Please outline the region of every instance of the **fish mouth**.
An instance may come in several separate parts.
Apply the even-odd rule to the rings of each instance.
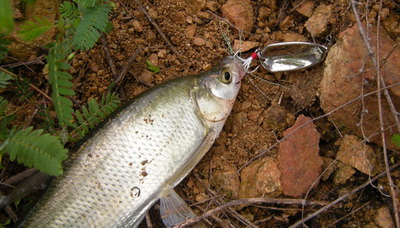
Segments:
[[[243,63],[238,60],[236,60],[235,63],[236,67],[238,71],[239,78],[240,80],[244,77],[246,73],[243,66]]]

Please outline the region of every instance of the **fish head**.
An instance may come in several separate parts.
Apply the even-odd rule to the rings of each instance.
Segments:
[[[222,125],[230,113],[241,85],[241,80],[245,74],[242,62],[234,56],[230,56],[224,58],[220,63],[212,68],[208,71],[201,74],[201,78],[195,98],[200,114],[203,119],[207,120],[210,124],[220,122]]]
[[[215,97],[226,100],[233,101],[235,100],[240,88],[241,84],[241,80],[245,74],[242,62],[234,56],[230,56],[223,58],[221,62],[206,73],[203,80],[203,86],[207,87],[208,89]]]

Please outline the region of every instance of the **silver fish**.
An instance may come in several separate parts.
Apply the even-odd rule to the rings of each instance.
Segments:
[[[137,227],[149,208],[160,198],[162,220],[168,227],[195,215],[181,198],[172,190],[194,167],[209,149],[221,131],[233,105],[241,85],[241,80],[245,73],[241,62],[236,57],[227,57],[219,64],[210,70],[201,74],[178,78],[159,85],[141,94],[111,118],[74,153],[67,164],[63,175],[55,179],[50,185],[44,196],[25,219],[22,226],[27,227]]]

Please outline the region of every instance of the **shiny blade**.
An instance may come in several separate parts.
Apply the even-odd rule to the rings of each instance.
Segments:
[[[262,66],[267,70],[271,72],[293,71],[308,68],[313,66],[321,62],[325,57],[328,49],[325,46],[313,43],[303,42],[283,42],[281,43],[276,43],[268,45],[260,52],[260,61]]]

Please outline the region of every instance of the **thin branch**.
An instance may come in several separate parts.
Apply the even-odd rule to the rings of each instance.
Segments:
[[[116,78],[115,83],[118,88],[120,84],[126,75],[130,67],[134,60],[141,50],[141,49],[142,48],[138,47],[135,52],[130,58],[121,71],[118,77]]]
[[[298,221],[289,227],[297,227],[306,222],[312,218],[324,212],[350,196],[354,194],[369,185],[370,185],[370,182],[374,182],[380,178],[384,176],[385,176],[386,172],[382,172],[370,180],[367,181],[361,185],[354,189],[348,193],[338,198],[327,205],[321,208],[313,213],[309,215],[305,218],[299,221]],[[400,167],[400,163],[396,163],[396,164],[390,167],[390,171],[392,171],[399,167]]]
[[[20,61],[16,63],[7,64],[3,65],[0,65],[0,68],[11,68],[18,67],[23,65],[26,66],[40,64],[40,65],[44,65],[43,59],[44,61],[45,57],[46,56],[42,56],[34,60],[30,61],[22,62]]]
[[[113,76],[113,78],[116,78],[117,76],[117,72],[113,59],[111,57],[110,51],[108,47],[107,42],[105,38],[104,34],[101,36],[101,40],[103,44],[103,49],[106,55],[106,59],[111,69],[111,72]]]
[[[386,142],[386,136],[384,130],[383,112],[381,96],[381,87],[386,87],[386,83],[380,73],[379,59],[380,55],[380,27],[382,4],[383,4],[382,0],[380,2],[380,6],[378,16],[377,40],[376,49],[376,56],[372,49],[367,36],[363,28],[354,0],[350,0],[352,7],[360,33],[363,39],[368,52],[368,54],[372,61],[377,74],[377,95],[378,101],[379,117],[381,132],[383,151],[384,155],[385,169],[386,174],[389,184],[389,190],[393,205],[393,212],[395,220],[395,224],[397,228],[400,228],[400,221],[397,203],[397,199],[393,181],[390,173],[389,166],[389,161],[387,153]],[[383,90],[396,124],[399,134],[400,132],[400,126],[399,121],[396,110],[390,96],[388,90]]]
[[[301,199],[284,199],[264,198],[247,198],[249,199],[244,199],[234,200],[217,207],[208,211],[202,215],[191,219],[189,219],[174,227],[178,228],[187,226],[197,222],[210,216],[216,213],[227,209],[228,208],[236,206],[246,206],[254,204],[261,204],[265,203],[270,204],[274,204],[297,205],[301,205],[303,204],[313,206],[319,206],[326,205],[326,202],[314,201],[308,201]]]

